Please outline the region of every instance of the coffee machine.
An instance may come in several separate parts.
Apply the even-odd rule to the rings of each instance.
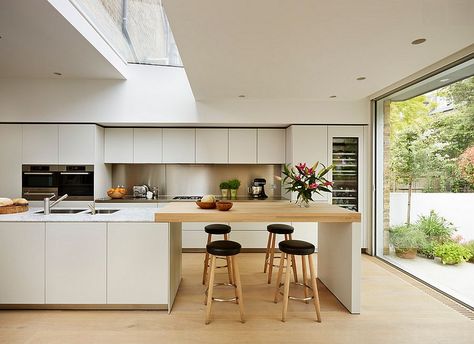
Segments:
[[[249,189],[249,191],[252,197],[258,199],[265,199],[268,197],[265,193],[264,186],[266,184],[266,180],[263,178],[255,178],[251,185]]]

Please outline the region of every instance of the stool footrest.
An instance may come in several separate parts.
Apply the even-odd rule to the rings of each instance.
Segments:
[[[212,300],[218,302],[236,302],[238,299],[237,295],[233,297],[227,298],[212,297]],[[216,287],[229,287],[236,288],[236,285],[228,283],[214,283],[213,286]],[[206,288],[205,294],[207,297],[208,293],[208,289],[210,288]]]
[[[289,299],[299,301],[306,302],[311,300],[314,299],[314,295],[306,297],[298,297],[289,295],[288,297]],[[305,283],[297,282],[292,282],[289,284],[301,286],[310,289],[312,292],[313,288]],[[282,292],[281,289],[284,285],[284,283],[280,283],[279,288],[280,289],[279,291],[280,295],[284,296],[283,290]]]

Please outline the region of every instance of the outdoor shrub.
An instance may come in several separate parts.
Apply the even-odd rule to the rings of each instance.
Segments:
[[[426,241],[424,245],[420,247],[419,252],[429,258],[434,258],[434,247],[439,244],[445,243],[451,241],[452,234],[457,230],[452,223],[448,222],[445,218],[440,216],[433,210],[431,210],[429,216],[420,216],[418,220],[415,225],[420,230],[426,235]]]
[[[426,246],[426,236],[424,232],[420,230],[417,226],[411,225],[401,225],[399,226],[394,226],[389,230],[390,234],[390,242],[394,247],[396,249],[401,250],[405,250],[413,248],[420,248]]]
[[[471,254],[471,259],[470,257],[469,262],[474,263],[474,240],[472,240],[462,245],[467,249],[468,249]]]
[[[434,251],[434,255],[440,258],[443,264],[457,264],[469,260],[472,256],[471,252],[467,248],[462,245],[458,243],[452,242],[445,243],[435,246]]]

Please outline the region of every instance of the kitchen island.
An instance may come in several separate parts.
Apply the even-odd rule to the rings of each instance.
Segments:
[[[235,203],[230,211],[219,211],[215,209],[198,209],[194,203],[171,203],[163,207],[155,215],[155,221],[161,223],[169,223],[171,227],[180,228],[183,222],[314,222],[319,223],[318,238],[318,278],[339,300],[351,313],[356,314],[360,313],[360,229],[352,223],[361,222],[361,213],[349,211],[336,206],[324,203],[313,204],[308,208],[301,208],[287,202],[251,203]]]

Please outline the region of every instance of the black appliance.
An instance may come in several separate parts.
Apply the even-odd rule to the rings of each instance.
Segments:
[[[253,198],[260,199],[265,199],[269,197],[265,194],[264,185],[266,185],[266,180],[263,178],[255,178],[251,186],[251,194]]]
[[[53,195],[58,195],[59,191],[59,171],[58,166],[42,165],[22,165],[22,197],[28,200],[42,200],[47,197],[51,197]]]
[[[58,167],[59,173],[59,195],[67,194],[69,195],[68,200],[94,200],[94,165],[61,165]]]
[[[172,198],[175,200],[199,200],[203,197],[201,196],[176,196]]]

